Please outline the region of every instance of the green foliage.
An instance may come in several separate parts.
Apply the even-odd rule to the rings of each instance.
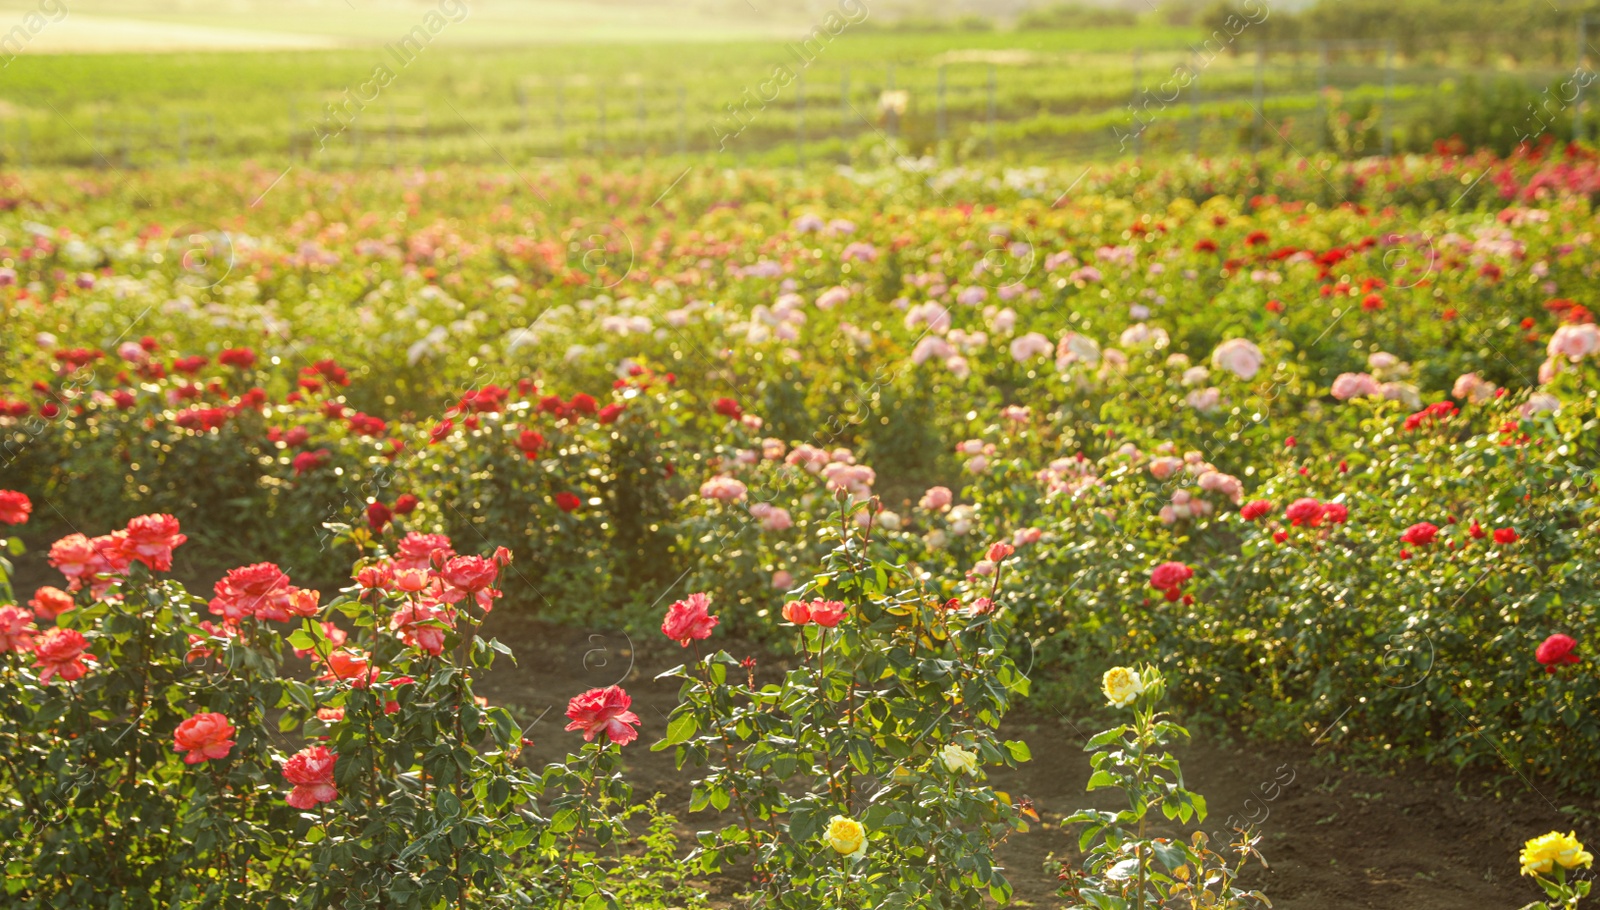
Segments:
[[[1154,667],[1146,665],[1131,672],[1138,690],[1133,701],[1134,720],[1092,736],[1084,748],[1093,752],[1088,790],[1118,789],[1128,798],[1128,808],[1117,811],[1084,809],[1070,815],[1063,823],[1081,826],[1077,845],[1084,855],[1080,869],[1064,865],[1062,895],[1070,907],[1103,910],[1143,910],[1160,907],[1218,908],[1222,910],[1270,907],[1270,902],[1258,891],[1244,891],[1234,883],[1250,858],[1261,858],[1254,848],[1259,839],[1247,830],[1239,830],[1232,863],[1208,846],[1208,836],[1197,830],[1191,839],[1156,837],[1149,831],[1150,813],[1158,806],[1165,817],[1185,825],[1203,822],[1208,811],[1203,797],[1185,788],[1178,760],[1165,748],[1173,741],[1188,738],[1188,732],[1155,708],[1165,694],[1165,681]]]
[[[692,861],[707,873],[750,864],[758,884],[753,905],[778,908],[871,907],[970,907],[990,898],[1005,902],[1012,891],[992,851],[1011,831],[1025,829],[1025,811],[986,784],[982,766],[1011,766],[1030,757],[1025,743],[1000,740],[995,731],[1014,699],[1026,695],[1029,681],[1007,655],[1008,624],[993,614],[948,605],[883,553],[882,545],[852,527],[851,510],[843,507],[825,537],[834,545],[816,579],[795,591],[798,604],[835,602],[845,615],[835,626],[797,618],[801,666],[787,672],[781,684],[756,685],[737,660],[721,650],[663,674],[682,681],[680,704],[656,749],[673,749],[679,764],[705,768],[690,802],[694,809],[712,808],[728,817],[724,826],[704,831]],[[855,857],[830,840],[829,831],[839,817],[865,827],[865,853]]]
[[[44,680],[22,653],[10,652],[0,673],[0,792],[12,808],[0,821],[9,907],[38,907],[513,907],[575,905],[616,908],[631,900],[701,906],[675,872],[670,819],[649,803],[636,803],[620,775],[618,746],[597,742],[536,774],[519,761],[522,731],[507,709],[480,704],[472,680],[508,649],[475,633],[480,616],[461,609],[436,655],[392,636],[390,615],[414,597],[352,587],[287,636],[252,616],[227,629],[200,623],[196,600],[175,583],[136,569],[99,598],[85,595],[57,621],[86,635],[93,660],[82,678]],[[338,756],[328,780],[337,791],[303,811],[285,804],[285,756],[309,740]],[[175,751],[174,735],[184,721],[204,711],[223,715],[233,728],[225,755],[190,764]],[[286,657],[285,644],[311,657],[311,677]],[[329,639],[333,618],[352,630],[346,645]]]

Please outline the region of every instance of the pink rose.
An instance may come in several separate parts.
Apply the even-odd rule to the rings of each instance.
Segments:
[[[1247,381],[1254,378],[1264,361],[1264,356],[1258,347],[1248,340],[1235,338],[1224,341],[1213,351],[1212,358],[1213,366],[1230,372]]]

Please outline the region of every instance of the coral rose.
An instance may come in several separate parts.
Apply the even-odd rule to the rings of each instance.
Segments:
[[[39,679],[42,684],[55,677],[68,681],[74,681],[83,677],[97,660],[94,655],[86,653],[87,641],[81,633],[73,629],[53,628],[46,631],[36,639],[34,644],[35,664],[40,671]]]
[[[187,541],[187,536],[181,533],[179,521],[171,514],[150,514],[131,518],[126,527],[126,537],[122,542],[123,551],[129,560],[141,562],[153,571],[166,572],[171,570],[173,549]]]
[[[703,593],[693,593],[686,600],[674,602],[669,608],[661,627],[664,634],[670,639],[679,643],[683,647],[687,647],[690,641],[708,639],[720,619],[708,614],[709,596]]]
[[[296,809],[310,809],[319,804],[330,802],[339,796],[333,781],[334,771],[338,756],[330,752],[324,746],[318,745],[300,751],[285,761],[282,769],[284,779],[294,787],[285,799],[288,804]]]
[[[26,610],[14,605],[0,605],[0,654],[12,652],[24,653],[32,649],[34,630],[32,623],[33,616]]]
[[[29,604],[36,616],[47,621],[52,621],[58,616],[75,608],[75,601],[71,594],[54,587],[45,586],[38,589]]]
[[[201,712],[183,721],[174,731],[174,751],[184,754],[185,764],[194,764],[214,759],[221,759],[227,756],[235,742],[231,737],[235,735],[236,729],[223,714],[212,712]]]
[[[632,742],[638,735],[635,726],[640,725],[640,719],[630,709],[631,699],[623,689],[614,685],[601,689],[592,689],[571,699],[565,715],[572,721],[564,729],[581,731],[586,741],[591,741],[598,735],[604,734],[609,741],[621,746]]]

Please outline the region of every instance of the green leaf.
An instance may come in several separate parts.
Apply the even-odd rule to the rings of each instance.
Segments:
[[[699,731],[699,720],[696,714],[691,711],[686,711],[669,722],[664,739],[651,747],[651,751],[658,751],[688,741]]]
[[[553,833],[560,834],[566,833],[577,827],[581,817],[578,810],[571,808],[564,808],[557,812],[550,822],[550,829]]]
[[[1026,762],[1031,760],[1031,751],[1025,742],[1019,741],[1005,741],[1004,745],[1010,754],[1013,760],[1020,762]]]
[[[1117,741],[1123,736],[1127,729],[1124,725],[1102,732],[1091,738],[1085,746],[1086,751],[1096,749]]]

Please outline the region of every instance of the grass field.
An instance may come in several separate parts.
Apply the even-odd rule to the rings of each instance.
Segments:
[[[146,2],[73,4],[71,14],[47,24],[8,59],[0,105],[0,160],[13,165],[152,167],[247,159],[324,168],[456,162],[526,164],[555,157],[654,158],[689,155],[721,165],[867,162],[884,149],[956,162],[997,157],[1026,162],[1249,150],[1277,144],[1356,155],[1423,147],[1466,112],[1503,148],[1526,98],[1508,96],[1492,111],[1475,92],[1482,80],[1510,78],[1527,97],[1559,75],[1553,70],[1488,70],[1391,57],[1379,43],[1322,54],[1315,47],[1278,48],[1258,63],[1248,27],[1236,38],[1168,25],[1085,30],[908,33],[885,30],[892,17],[868,2],[794,7],[782,13],[748,3],[712,0],[670,11],[656,4],[604,8],[584,2],[385,4],[349,0],[303,1],[275,7]],[[71,49],[113,50],[118,39],[138,47],[170,41],[171,52],[74,54]],[[0,21],[23,21],[33,6],[0,8]]]

